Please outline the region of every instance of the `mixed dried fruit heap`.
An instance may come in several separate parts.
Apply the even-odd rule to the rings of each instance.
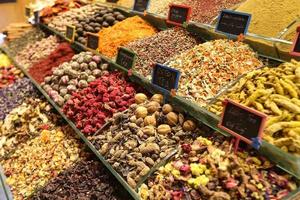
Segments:
[[[12,64],[10,60],[7,55],[3,54],[0,54],[0,89],[6,87],[11,84],[15,82],[18,79],[23,77],[24,75],[21,71],[14,66]]]
[[[195,200],[208,199],[213,200],[217,199],[228,200],[251,199],[281,199],[286,196],[289,192],[295,190],[297,186],[290,176],[286,174],[282,175],[275,171],[270,162],[264,159],[260,159],[251,153],[243,152],[238,152],[236,156],[232,151],[232,146],[229,142],[222,140],[213,142],[203,137],[198,137],[193,143],[181,145],[181,150],[164,166],[158,169],[154,176],[139,188],[139,193],[142,200],[163,199],[173,199],[182,200],[186,199]]]
[[[74,121],[77,127],[77,128],[81,129],[83,133],[88,134],[92,134],[101,128],[108,118],[112,117],[114,113],[123,111],[127,109],[134,101],[134,96],[136,92],[134,87],[132,83],[127,82],[125,78],[122,73],[118,72],[106,72],[98,79],[88,84],[86,88],[78,92],[74,93],[70,99],[66,103],[63,108],[64,113],[68,116],[68,118]]]
[[[197,135],[199,131],[193,121],[185,119],[183,115],[173,110],[172,106],[168,104],[163,104],[163,96],[158,94],[154,95],[149,101],[145,94],[139,93],[135,97],[136,104],[132,104],[129,109],[124,112],[115,114],[108,125],[95,135],[88,138],[113,167],[118,172],[124,177],[132,188],[135,188],[137,184],[150,170],[153,167],[174,151],[177,147],[179,143],[190,140]]]
[[[251,107],[268,115],[267,123],[264,132],[264,139],[286,151],[299,155],[300,155],[300,116],[299,118],[300,110],[300,102],[299,98],[300,94],[300,62],[294,61],[294,60],[289,63],[284,63],[278,67],[274,68],[265,67],[265,68],[256,70],[248,74],[240,80],[222,96],[218,100],[215,104],[209,106],[209,110],[217,114],[221,113],[223,108],[222,103],[223,99],[229,98],[246,106]]]
[[[99,33],[99,44],[98,48],[99,52],[100,52],[106,56],[112,58],[116,56],[118,48],[127,44],[130,42],[148,37],[153,35],[156,33],[156,29],[153,27],[147,22],[138,16],[134,16],[126,19],[114,25],[114,26],[102,29]]]
[[[180,82],[178,90],[178,94],[190,100],[195,101],[201,106],[205,105],[225,86],[232,81],[234,81],[237,77],[262,65],[261,61],[259,61],[255,53],[248,45],[241,42],[228,40],[214,40],[196,46],[192,49],[188,50],[166,62],[166,65],[178,69],[181,73]]]
[[[44,82],[41,84],[43,88],[48,94],[58,105],[62,107],[67,100],[71,97],[72,93],[87,87],[89,83],[95,80],[101,76],[103,71],[108,68],[108,64],[104,64],[100,56],[94,55],[90,52],[82,52],[72,57],[74,58],[69,62],[65,62],[58,67],[54,69],[53,74],[50,76],[45,77]]]

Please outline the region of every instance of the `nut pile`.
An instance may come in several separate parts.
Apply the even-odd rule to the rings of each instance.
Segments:
[[[229,9],[238,4],[244,1],[245,0],[208,0],[210,1],[204,0],[186,0],[185,4],[186,4],[192,7],[192,13],[191,20],[202,23],[211,23],[213,19],[217,17],[222,9]]]
[[[213,143],[212,141],[202,137],[198,137],[193,143],[187,144],[183,144],[180,151],[175,155],[171,161],[157,171],[154,176],[139,188],[139,192],[141,199],[145,200],[160,199],[189,199],[193,200],[206,199],[214,200],[217,199],[228,200],[251,199],[282,199],[290,192],[296,189],[297,186],[290,176],[282,172],[278,173],[279,170],[275,169],[268,160],[256,157],[253,152],[238,152],[236,156],[231,150],[231,146],[229,142],[222,142],[217,141]]]
[[[111,73],[107,72],[98,79],[92,82],[84,89],[78,92],[74,93],[70,99],[66,103],[63,108],[63,112],[72,120],[76,123],[77,128],[81,129],[84,134],[92,134],[102,127],[106,120],[111,117],[114,113],[123,111],[127,109],[134,101],[135,90],[132,84],[126,81],[124,76],[119,72],[113,72]]]
[[[153,35],[156,33],[156,29],[153,27],[147,22],[138,16],[134,16],[126,19],[114,25],[114,26],[102,29],[99,33],[99,43],[98,50],[103,54],[108,57],[113,58],[117,53],[118,47],[123,46],[129,43],[130,42],[148,37]]]
[[[31,82],[28,78],[24,78],[17,80],[14,84],[4,88],[0,89],[0,120],[3,120],[8,113],[14,108],[22,104],[25,99],[29,97],[33,97],[33,98],[38,96],[38,92]]]
[[[137,60],[134,68],[141,74],[145,76],[151,75],[152,67],[153,63],[164,63],[170,59],[174,56],[183,52],[195,46],[197,42],[196,38],[189,34],[186,30],[177,28],[172,28],[174,29],[169,29],[158,33],[153,36],[130,43],[126,46],[137,54]]]
[[[60,43],[54,51],[47,57],[34,64],[30,67],[28,71],[31,76],[39,83],[43,82],[45,77],[48,76],[52,75],[52,71],[61,64],[65,62],[69,62],[72,58],[74,56],[74,52],[70,46],[69,43]]]
[[[25,69],[27,69],[32,66],[31,65],[46,57],[53,51],[57,48],[58,44],[57,38],[54,36],[50,36],[46,38],[44,38],[40,41],[33,43],[28,44],[25,48],[16,55],[16,59],[17,63],[21,65]]]
[[[67,24],[68,25],[71,25],[76,26],[74,25],[78,24],[79,19],[82,19],[87,18],[90,16],[92,16],[103,8],[101,5],[95,4],[90,4],[79,8],[75,8],[63,13],[59,13],[58,16],[54,17],[49,24],[49,27],[53,28],[62,33],[65,33]]]
[[[177,69],[181,72],[180,82],[178,90],[179,95],[180,95],[199,104],[200,106],[204,106],[211,99],[226,85],[237,78],[239,76],[262,65],[261,61],[259,61],[254,51],[246,44],[236,41],[236,42],[229,40],[214,40],[199,45],[177,56],[176,56],[165,64]]]
[[[35,43],[39,41],[43,38],[45,37],[45,33],[41,30],[37,28],[34,28],[34,29],[26,33],[21,37],[13,40],[7,44],[8,48],[7,48],[9,51],[11,55],[15,56],[21,51],[29,44],[31,44]]]
[[[24,77],[24,74],[18,69],[12,65],[6,66],[1,66],[0,64],[0,89],[6,87],[11,84],[15,82],[16,80],[21,78]]]
[[[108,64],[104,64],[99,56],[94,55],[90,52],[82,52],[74,56],[70,62],[66,62],[62,64],[58,67],[54,69],[53,74],[50,76],[45,77],[44,81],[41,85],[48,94],[59,106],[63,106],[66,101],[70,98],[72,93],[78,91],[76,90],[82,89],[87,87],[89,82],[91,82],[102,75],[102,71],[108,69]]]
[[[128,200],[131,199],[128,194],[126,197],[121,196],[122,190],[122,186],[119,186],[119,184],[107,171],[103,165],[96,161],[92,160],[82,160],[72,167],[66,170],[61,173],[54,179],[49,182],[45,187],[40,190],[31,198],[32,200],[51,199],[105,199],[109,200],[126,199]]]
[[[85,44],[87,43],[86,34],[87,32],[94,33],[98,33],[102,28],[106,28],[115,24],[125,19],[125,16],[121,14],[121,13],[110,8],[103,7],[101,10],[91,17],[89,18],[80,18],[78,19],[79,23],[76,26],[77,39],[80,43]]]
[[[187,141],[197,134],[196,125],[192,120],[185,120],[183,115],[174,111],[172,106],[168,104],[162,105],[163,100],[163,96],[158,94],[152,96],[149,102],[145,94],[139,93],[135,95],[136,104],[132,104],[128,110],[124,112],[115,114],[110,121],[111,123],[108,129],[105,128],[96,135],[88,137],[98,150],[102,154],[118,173],[125,177],[129,185],[133,188],[135,188],[137,183],[148,173],[150,169],[161,161],[167,156],[171,154],[177,147],[180,142]]]
[[[59,128],[50,131],[48,130],[43,130],[38,137],[28,141],[24,145],[20,145],[16,151],[6,160],[0,161],[0,163],[4,169],[5,174],[7,178],[6,181],[12,190],[13,195],[15,200],[20,200],[28,198],[37,188],[42,187],[52,178],[56,177],[61,172],[69,167],[80,158],[80,154],[83,148],[78,139],[71,136],[75,134],[70,129],[62,130]]]
[[[294,61],[294,60],[289,63],[285,63],[276,68],[270,68],[266,67],[262,69],[256,70],[248,74],[240,80],[222,96],[218,100],[215,104],[210,106],[209,110],[217,114],[222,113],[222,102],[224,98],[229,98],[246,106],[252,107],[253,108],[268,115],[266,127],[264,133],[264,139],[284,150],[294,154],[300,155],[300,116],[299,118],[300,110],[300,102],[299,98],[300,94],[300,62]]]
[[[57,115],[53,113],[49,104],[42,100],[38,99],[27,99],[23,104],[13,109],[0,124],[0,158],[2,158],[13,152],[17,145],[24,143],[29,140],[39,135],[40,131],[44,129],[49,129],[53,128],[55,122],[57,122],[61,119]]]

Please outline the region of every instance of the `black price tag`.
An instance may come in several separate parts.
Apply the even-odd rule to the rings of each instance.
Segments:
[[[75,36],[76,30],[74,26],[66,26],[66,37],[70,42],[74,42],[75,38]]]
[[[180,5],[172,4],[170,5],[169,6],[169,11],[167,21],[167,23],[177,25],[179,26],[185,24],[183,23],[187,23],[190,19],[191,11],[191,7],[183,5]]]
[[[96,34],[91,33],[87,33],[87,45],[86,43],[87,48],[94,50],[98,49],[99,36]]]
[[[143,12],[147,10],[149,5],[150,0],[135,0],[133,8],[133,10],[139,12]]]
[[[121,47],[120,47],[118,51],[118,53],[116,61],[117,64],[128,69],[134,68],[133,67],[135,63],[136,58],[136,54],[133,52],[125,48]]]
[[[34,14],[34,22],[35,24],[39,24],[40,22],[40,20],[39,11],[36,11],[32,14]]]
[[[31,9],[29,7],[25,7],[25,15],[26,17],[30,17],[31,15]]]
[[[234,136],[238,139],[250,144],[262,138],[263,131],[267,116],[263,113],[259,112],[255,110],[239,104],[231,100],[227,99],[224,102],[224,108],[221,120],[219,124],[219,128],[223,129]]]
[[[153,68],[152,77],[152,84],[154,84],[158,86],[164,90],[167,91],[171,92],[173,90],[177,90],[180,76],[180,72],[177,70],[160,64],[156,64]]]
[[[216,28],[216,32],[220,32],[226,34],[230,36],[237,36],[241,34],[246,35],[250,23],[251,17],[251,15],[247,13],[238,12],[229,10],[222,10],[219,16],[218,21]]]
[[[300,56],[300,26],[298,27],[297,28],[297,32],[296,36],[293,41],[292,51],[290,53],[291,55],[296,56]]]

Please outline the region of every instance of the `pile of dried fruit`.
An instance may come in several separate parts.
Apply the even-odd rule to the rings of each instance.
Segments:
[[[24,75],[21,71],[12,65],[8,66],[1,66],[0,64],[0,89],[8,86],[9,85],[13,83],[18,79],[23,77]]]
[[[156,32],[155,28],[138,16],[134,16],[126,19],[121,22],[118,23],[111,27],[102,29],[99,33],[99,43],[98,50],[103,54],[111,58],[115,56],[117,53],[118,47],[123,46],[133,41],[151,36],[155,34]]]
[[[214,142],[202,137],[200,137],[192,143],[188,144],[183,144],[180,151],[175,155],[171,161],[157,171],[153,177],[140,187],[139,192],[141,199],[145,200],[160,199],[164,199],[168,200],[173,199],[189,199],[193,200],[204,199],[216,200],[217,199],[228,200],[251,199],[281,199],[289,193],[297,188],[297,186],[290,176],[281,172],[279,174],[269,161],[256,157],[253,153],[243,152],[238,152],[236,155],[231,152],[231,145],[227,141],[223,142]]]
[[[66,62],[62,64],[54,70],[52,75],[45,77],[44,81],[41,85],[48,94],[59,106],[63,106],[66,101],[70,98],[72,93],[78,91],[76,90],[82,89],[87,87],[89,82],[91,82],[102,75],[102,71],[108,69],[108,64],[104,64],[99,56],[94,55],[90,52],[82,52],[74,56],[70,62]]]
[[[179,88],[178,89],[179,95],[196,102],[203,107],[211,99],[226,85],[237,78],[239,76],[244,73],[262,66],[262,63],[258,59],[256,54],[248,45],[241,42],[228,40],[214,40],[199,45],[175,57],[165,64],[177,69],[181,72]]]
[[[89,18],[89,16],[93,16],[96,13],[100,11],[103,7],[103,6],[96,4],[90,4],[79,8],[75,8],[63,13],[59,13],[58,16],[54,17],[49,24],[49,27],[53,28],[57,30],[62,33],[65,33],[67,24],[68,25],[71,25],[76,26],[74,25],[78,24],[79,19]]]
[[[45,33],[41,30],[37,28],[34,28],[33,30],[26,33],[24,35],[17,39],[10,41],[7,45],[7,50],[9,50],[10,54],[14,56],[15,56],[21,51],[29,44],[31,44],[35,43],[45,37]]]
[[[54,51],[47,57],[32,65],[29,69],[29,73],[38,83],[42,83],[43,82],[45,77],[48,76],[52,75],[52,71],[61,64],[65,62],[69,62],[72,58],[74,55],[74,53],[72,49],[68,43],[60,43]]]
[[[192,7],[192,15],[191,20],[202,23],[211,23],[219,14],[221,10],[226,9],[230,9],[234,6],[244,1],[245,0],[208,0],[210,1],[204,0],[186,0],[185,4],[186,4]]]
[[[83,148],[78,139],[73,138],[74,133],[69,128],[62,131],[60,127],[51,131],[43,130],[38,137],[28,141],[24,144],[19,146],[17,150],[8,159],[0,161],[0,164],[3,166],[5,174],[7,178],[6,181],[12,190],[13,195],[15,200],[20,200],[28,198],[37,188],[42,187],[52,178],[56,177],[61,172],[69,167],[80,158],[80,154]]]
[[[87,43],[86,34],[87,32],[94,33],[98,33],[102,28],[106,28],[107,27],[112,26],[120,21],[124,20],[125,16],[121,14],[121,13],[110,8],[103,7],[101,10],[94,15],[88,18],[80,18],[78,19],[79,23],[76,26],[77,39],[80,43],[85,44]]]
[[[124,177],[132,188],[135,188],[137,183],[148,173],[150,169],[175,150],[179,143],[192,139],[198,132],[196,125],[192,120],[185,120],[183,115],[174,111],[172,106],[168,104],[162,105],[163,100],[163,96],[158,94],[152,96],[150,102],[144,94],[140,93],[135,96],[136,104],[132,104],[129,109],[122,113],[116,113],[110,121],[111,123],[109,128],[105,128],[94,136],[87,137],[114,168],[118,172]]]
[[[221,113],[223,107],[222,102],[224,98],[229,98],[246,106],[254,108],[268,115],[267,124],[264,133],[264,139],[286,151],[299,155],[300,155],[300,139],[299,135],[300,131],[300,102],[299,98],[300,94],[300,62],[292,61],[289,63],[285,63],[276,68],[270,68],[266,67],[262,69],[256,70],[248,74],[240,80],[222,96],[218,100],[215,104],[210,106],[209,110],[217,114]]]
[[[29,140],[35,137],[44,129],[51,130],[53,127],[60,119],[59,115],[54,114],[52,109],[50,105],[44,101],[39,99],[27,99],[22,105],[15,108],[7,115],[3,122],[0,122],[0,158],[2,159],[3,157],[8,155],[15,150],[16,146]]]
[[[29,79],[25,78],[17,80],[13,85],[11,85],[2,89],[0,89],[0,120],[3,120],[8,113],[14,108],[22,104],[25,99],[29,97],[33,97],[33,98],[38,96],[38,92]]]
[[[98,79],[88,84],[88,87],[76,93],[73,93],[72,97],[67,101],[63,108],[64,113],[72,120],[76,123],[77,128],[81,129],[83,133],[88,134],[92,134],[101,128],[108,118],[110,118],[114,113],[126,110],[134,101],[135,90],[132,84],[127,82],[121,72],[115,72],[111,73],[107,72]]]
[[[173,28],[175,29],[169,29],[158,33],[150,37],[129,43],[126,48],[130,49],[137,54],[137,60],[134,68],[141,74],[145,76],[151,75],[152,67],[153,63],[164,63],[170,59],[174,56],[183,52],[195,46],[197,42],[196,38],[183,29]]]
[[[74,166],[66,170],[61,173],[54,179],[49,182],[45,187],[40,190],[31,198],[32,200],[51,199],[104,199],[111,200],[124,199],[128,200],[131,199],[128,194],[126,197],[120,195],[123,193],[121,188],[123,188],[119,184],[99,162],[92,160],[84,160],[79,162]]]
[[[33,43],[28,44],[24,49],[17,54],[16,59],[17,63],[21,65],[24,69],[28,69],[31,65],[46,57],[53,51],[57,48],[58,44],[58,42],[56,36],[50,36],[46,38],[44,38],[40,41]]]

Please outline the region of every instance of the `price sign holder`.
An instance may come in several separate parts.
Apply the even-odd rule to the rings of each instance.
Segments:
[[[250,108],[237,103],[227,98],[224,102],[224,107],[220,122],[217,126],[221,129],[224,130],[232,135],[236,138],[235,151],[236,152],[239,145],[240,139],[253,147],[253,148],[258,149],[260,148],[263,131],[266,122],[267,116],[263,113],[262,113]]]
[[[234,11],[225,9],[221,11],[220,16],[219,14],[217,25],[215,31],[218,32],[222,33],[226,35],[230,38],[235,38],[241,34],[246,35],[251,19],[251,14]]]
[[[149,6],[150,0],[135,0],[134,2],[133,11],[137,12],[144,13],[146,12]]]
[[[121,46],[118,50],[118,52],[116,62],[119,65],[126,68],[127,69],[132,69],[134,67],[137,56],[136,55],[134,52],[126,48],[122,47]]]
[[[89,50],[93,50],[94,51],[98,49],[99,37],[97,34],[91,33],[88,32],[87,35],[87,41],[86,46]]]
[[[300,56],[300,26],[298,26],[296,32],[297,30],[297,33],[293,41],[292,49],[290,53],[290,55],[295,56]]]
[[[34,22],[35,24],[39,24],[40,22],[40,20],[39,11],[34,11],[33,15],[34,13]]]
[[[29,18],[31,15],[31,9],[29,7],[25,7],[25,16]]]
[[[159,87],[164,93],[164,94],[169,93],[173,91],[178,89],[180,74],[181,73],[177,70],[163,65],[157,63],[157,64],[154,65],[152,73],[152,84],[153,84]]]
[[[66,37],[69,42],[73,43],[75,39],[76,28],[73,26],[71,26],[67,25],[66,28]]]
[[[192,10],[191,7],[184,5],[170,4],[169,7],[169,11],[167,19],[167,23],[172,24],[177,26],[181,26],[185,25],[189,22]]]

